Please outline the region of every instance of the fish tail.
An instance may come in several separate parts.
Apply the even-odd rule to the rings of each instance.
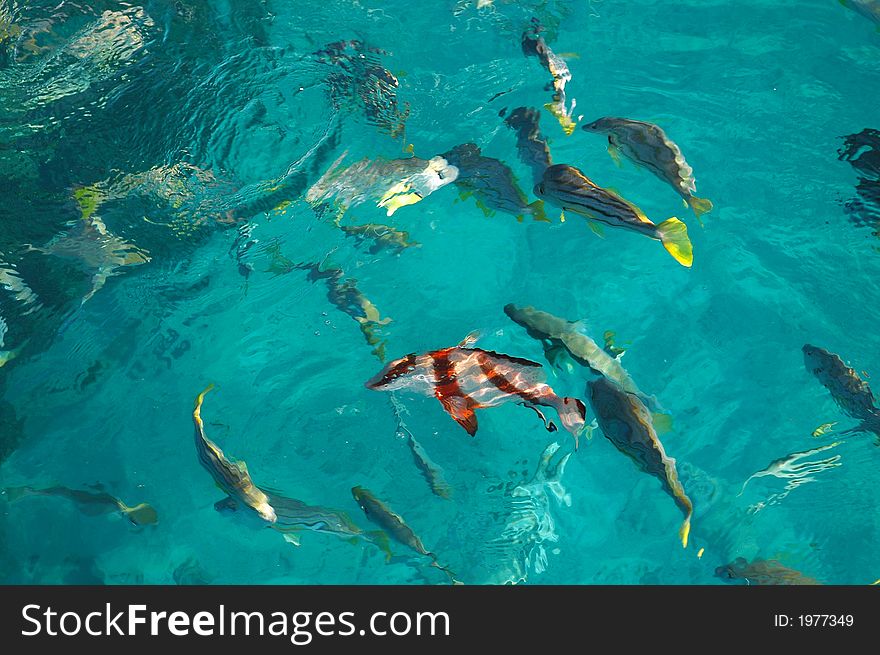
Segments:
[[[6,488],[4,491],[8,502],[13,502],[23,497],[34,493],[31,487],[23,486],[21,487],[14,487]]]
[[[539,199],[527,205],[531,211],[532,218],[537,221],[544,222],[551,222],[549,218],[547,217],[544,206],[544,201]]]
[[[680,527],[679,531],[679,535],[683,548],[687,548],[693,512],[693,505],[691,501],[681,488],[679,483],[675,495],[679,505],[685,512],[685,518]]]
[[[691,525],[691,518],[692,512],[688,512],[687,516],[682,523],[679,532],[679,536],[682,542],[683,548],[687,548],[689,536]]]
[[[205,395],[214,388],[215,384],[211,383],[200,393],[198,395],[195,402],[194,412],[194,416],[200,416],[200,411]]]
[[[577,450],[579,445],[579,435],[584,430],[586,423],[586,406],[581,400],[571,397],[563,397],[561,405],[556,407],[562,423],[566,430],[570,432],[574,438],[575,442],[575,450]]]
[[[696,196],[690,196],[685,200],[694,212],[697,219],[700,219],[703,214],[710,212],[713,208],[713,204],[709,199],[694,197]]]
[[[432,563],[431,566],[435,567],[442,571],[449,577],[450,581],[453,585],[462,585],[463,583],[457,579],[455,574],[452,570],[445,566],[441,565],[438,561],[436,557],[433,553],[429,553],[429,555],[432,559]]]
[[[665,248],[677,262],[686,267],[691,267],[693,262],[693,253],[691,241],[690,241],[685,224],[676,217],[673,217],[657,225],[657,235]]]

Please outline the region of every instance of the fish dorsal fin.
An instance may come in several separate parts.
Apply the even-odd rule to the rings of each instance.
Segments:
[[[525,366],[541,368],[542,366],[540,363],[529,360],[492,351],[484,350],[482,352],[491,357],[501,359],[516,364]]]

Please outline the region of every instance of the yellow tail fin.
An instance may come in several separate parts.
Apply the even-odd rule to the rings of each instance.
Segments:
[[[713,203],[708,199],[700,198],[693,196],[689,196],[686,201],[693,211],[698,219],[704,214],[710,212],[713,208]]]
[[[531,214],[533,219],[537,221],[546,222],[551,222],[545,213],[544,202],[543,200],[536,200],[528,205],[529,208],[531,208]]]
[[[683,548],[687,548],[691,524],[691,515],[690,512],[683,522],[680,528],[679,534],[683,547]]]
[[[686,267],[691,267],[693,262],[693,254],[692,245],[688,237],[686,225],[674,216],[657,226],[657,235],[661,241],[664,247],[673,257],[677,262]]]

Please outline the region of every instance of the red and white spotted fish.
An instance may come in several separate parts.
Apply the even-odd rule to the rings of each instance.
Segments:
[[[552,407],[556,410],[565,429],[574,436],[576,449],[579,435],[585,424],[585,403],[575,398],[558,396],[550,386],[545,383],[541,364],[532,361],[482,349],[467,347],[467,339],[463,344],[422,354],[409,354],[390,363],[366,383],[367,388],[383,391],[406,389],[436,397],[446,412],[472,436],[476,435],[477,425],[475,410],[493,407],[509,401],[516,402],[536,410],[550,432],[557,428],[552,422],[547,422],[536,406]]]

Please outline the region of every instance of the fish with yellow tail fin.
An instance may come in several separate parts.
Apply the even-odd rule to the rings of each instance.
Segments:
[[[549,222],[544,210],[544,203],[540,200],[529,202],[510,168],[500,160],[482,155],[480,148],[472,143],[464,143],[441,155],[459,171],[455,184],[461,189],[474,195],[479,205],[490,214],[496,210],[515,216],[520,222],[528,214],[535,220]]]
[[[716,568],[715,575],[726,581],[742,580],[749,585],[821,585],[822,583],[782,564],[775,560],[763,560],[757,559],[750,562],[739,556],[734,561]]]
[[[696,197],[696,185],[692,169],[686,161],[678,145],[667,136],[663,129],[652,123],[616,117],[604,117],[581,127],[586,131],[607,134],[609,145],[608,150],[613,159],[618,163],[620,155],[647,169],[660,179],[668,183],[694,212],[698,219],[713,208],[711,201]]]
[[[685,224],[674,216],[659,224],[652,223],[640,209],[614,192],[598,186],[575,167],[564,164],[557,164],[545,169],[541,182],[535,186],[534,192],[538,197],[567,211],[573,212],[607,225],[627,229],[661,242],[664,247],[677,262],[687,268],[693,265],[693,251]]]
[[[437,555],[427,550],[422,541],[404,521],[402,517],[393,511],[369,490],[359,486],[354,486],[351,491],[355,500],[364,512],[368,520],[377,525],[393,539],[418,553],[431,559],[432,565],[445,573],[453,584],[462,584],[457,581],[454,573],[447,567],[440,564]]]
[[[552,87],[554,92],[552,102],[547,103],[543,106],[556,118],[566,135],[570,136],[575,130],[578,120],[573,114],[577,102],[572,98],[570,107],[567,106],[565,87],[572,77],[568,66],[562,57],[551,50],[541,34],[543,28],[537,20],[533,18],[531,27],[522,34],[521,44],[524,55],[537,57],[541,64],[552,76]]]
[[[649,410],[636,395],[627,392],[605,377],[588,383],[587,390],[599,426],[606,438],[620,451],[631,458],[641,470],[659,479],[664,489],[674,500],[685,515],[679,534],[683,547],[687,547],[694,505],[686,494],[678,476],[674,459],[667,456],[654,428]]]
[[[62,486],[56,486],[40,489],[29,486],[6,488],[3,492],[11,503],[27,496],[52,496],[65,498],[73,502],[83,514],[93,516],[118,512],[128,519],[135,526],[150,525],[158,523],[158,514],[152,506],[146,503],[141,503],[131,508],[119,499],[103,491],[89,491],[73,489]]]
[[[199,461],[209,473],[219,487],[233,500],[252,509],[265,521],[272,523],[277,522],[277,515],[266,494],[254,484],[244,462],[234,462],[228,459],[220,448],[206,436],[201,415],[201,409],[205,395],[215,386],[211,384],[197,396],[192,416],[195,427],[195,444]]]

